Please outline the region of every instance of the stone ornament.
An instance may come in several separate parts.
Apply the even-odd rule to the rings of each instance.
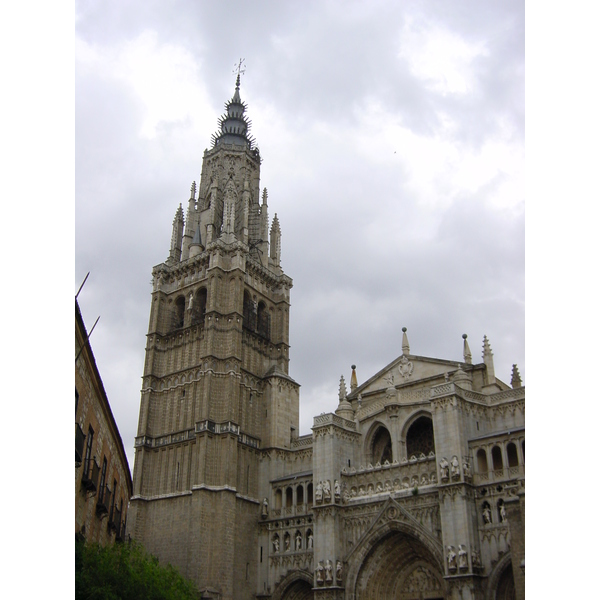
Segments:
[[[489,524],[492,522],[491,515],[491,510],[489,505],[486,501],[483,506],[483,510],[482,513],[484,524]]]
[[[459,545],[458,560],[458,566],[460,570],[468,570],[468,555],[465,544]]]
[[[295,539],[295,549],[296,551],[301,550],[302,546],[302,536],[300,532],[297,532]]]
[[[452,478],[453,480],[460,479],[460,467],[458,459],[456,455],[452,457],[451,462],[451,472]]]
[[[343,574],[343,568],[341,560],[337,560],[336,565],[336,581],[341,582]]]
[[[315,494],[315,503],[317,504],[321,504],[323,500],[323,485],[321,481],[320,480],[316,487]]]
[[[273,552],[275,553],[279,553],[280,547],[279,536],[276,534],[273,539]]]
[[[323,561],[319,561],[319,562],[315,570],[316,577],[316,581],[317,585],[323,585],[324,581],[324,572],[325,570],[323,565]]]
[[[474,550],[473,550],[471,554],[471,560],[473,569],[480,569],[482,566],[480,557],[478,551]]]
[[[456,571],[457,567],[457,556],[455,551],[454,546],[449,545],[447,548],[447,555],[448,571]]]
[[[505,523],[507,519],[506,514],[506,510],[503,502],[499,500],[498,506],[499,514],[501,523]]]
[[[334,482],[334,496],[335,502],[341,502],[341,486],[339,480],[336,479]]]
[[[331,560],[328,559],[325,564],[325,582],[329,584],[333,583],[333,568]]]
[[[444,457],[443,456],[439,463],[440,469],[440,477],[441,481],[447,481],[449,478],[449,464],[446,458]]]
[[[287,532],[284,538],[284,550],[285,552],[289,552],[290,548],[290,536]]]
[[[330,484],[328,480],[323,481],[323,498],[324,502],[331,502],[331,489]]]
[[[313,545],[314,541],[313,540],[313,536],[312,531],[309,531],[308,537],[307,540],[307,548],[309,549],[313,549]]]
[[[400,360],[400,364],[398,365],[398,369],[403,379],[406,379],[412,375],[413,371],[413,366],[412,362],[410,362],[406,356],[402,356]]]
[[[471,471],[470,464],[466,459],[463,463],[463,474],[465,479],[469,479],[470,480],[472,476]]]
[[[265,497],[263,501],[262,506],[261,515],[262,519],[266,519],[268,515],[268,499]]]

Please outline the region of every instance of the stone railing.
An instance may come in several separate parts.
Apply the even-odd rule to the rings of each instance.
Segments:
[[[357,470],[342,470],[344,495],[349,499],[380,494],[388,494],[393,491],[397,491],[418,488],[426,486],[437,485],[438,481],[436,461],[435,457],[432,453],[427,457],[422,454],[420,458],[414,458],[408,461],[400,463],[396,462],[373,466],[361,467]]]
[[[332,413],[327,413],[314,417],[314,422],[313,427],[319,427],[329,425],[334,425],[347,429],[349,429],[355,432],[357,427],[355,422],[343,418],[339,416]]]
[[[301,436],[292,440],[291,449],[308,447],[312,446],[313,439],[312,434],[307,434],[309,435]]]
[[[525,469],[524,464],[512,467],[506,467],[482,473],[473,473],[473,483],[476,485],[481,485],[491,483],[503,482],[518,479],[524,478],[525,474]]]

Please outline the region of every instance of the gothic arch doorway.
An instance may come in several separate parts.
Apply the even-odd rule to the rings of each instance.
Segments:
[[[277,587],[272,597],[272,600],[313,600],[312,577],[309,573],[296,571],[288,575]]]
[[[354,599],[359,600],[444,600],[448,597],[442,571],[431,551],[418,539],[404,532],[395,530],[389,533],[374,545],[364,559],[360,567],[356,581]]]

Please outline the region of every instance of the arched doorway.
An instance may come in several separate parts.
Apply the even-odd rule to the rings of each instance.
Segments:
[[[312,587],[312,575],[305,571],[293,571],[286,576],[277,586],[271,600],[313,600],[314,594]]]
[[[516,595],[513,574],[511,561],[507,565],[500,576],[494,600],[516,600]]]
[[[354,600],[385,600],[389,599],[402,600],[443,600],[447,598],[446,586],[443,576],[443,568],[428,546],[417,538],[403,530],[389,530],[373,544],[362,560],[356,579]]]
[[[287,588],[282,596],[282,600],[313,600],[313,596],[314,596],[312,588],[308,583],[302,580],[297,580]]]

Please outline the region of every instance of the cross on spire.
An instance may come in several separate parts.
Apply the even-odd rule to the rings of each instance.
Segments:
[[[240,83],[240,76],[241,74],[245,74],[246,67],[245,63],[245,59],[241,58],[240,58],[239,62],[235,64],[234,63],[234,68],[232,72],[235,74],[237,73],[236,86],[239,87]]]

